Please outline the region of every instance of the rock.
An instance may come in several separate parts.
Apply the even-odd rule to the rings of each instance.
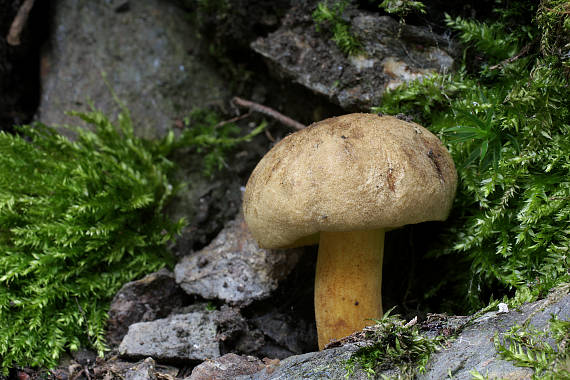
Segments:
[[[543,300],[524,305],[518,310],[512,310],[506,313],[490,312],[472,321],[467,317],[444,317],[440,324],[427,323],[422,326],[422,331],[431,336],[440,334],[449,329],[458,329],[458,336],[444,349],[434,354],[430,359],[426,372],[416,377],[421,380],[448,378],[450,376],[457,380],[472,379],[471,371],[475,370],[489,378],[531,379],[533,371],[528,368],[515,367],[513,363],[499,358],[494,343],[496,333],[501,340],[506,331],[514,325],[521,325],[527,321],[529,325],[539,330],[547,329],[552,314],[563,320],[570,320],[570,297],[568,285],[556,290]],[[236,377],[239,380],[316,379],[335,379],[344,378],[346,374],[345,363],[359,347],[372,343],[361,338],[365,335],[357,333],[351,337],[361,336],[357,339],[347,339],[348,343],[341,346],[301,355],[292,356],[284,360],[268,365],[258,373]],[[377,372],[375,379],[384,376],[392,378],[398,376],[398,370],[391,369]],[[351,379],[365,379],[370,378],[357,366]]]
[[[269,379],[274,380],[305,379],[309,380],[322,379],[344,379],[346,375],[345,363],[351,356],[355,352],[363,345],[361,344],[349,344],[344,346],[300,355],[292,356],[280,361],[276,360],[267,363],[264,369],[257,373],[250,375],[237,376],[234,380],[264,380]],[[349,379],[354,380],[361,380],[370,379],[366,374],[361,371],[355,371],[355,375]],[[393,370],[390,374],[394,374]]]
[[[153,380],[157,379],[155,368],[155,362],[152,358],[148,358],[143,361],[130,368],[125,372],[124,377],[125,380]]]
[[[96,362],[97,358],[97,353],[94,351],[84,348],[80,348],[76,351],[73,351],[70,353],[74,361],[82,366],[87,366],[92,365]]]
[[[59,0],[54,2],[48,48],[42,57],[42,91],[38,116],[42,122],[50,124],[77,124],[78,119],[66,116],[64,112],[70,110],[88,110],[88,100],[106,113],[113,114],[118,108],[109,88],[111,86],[119,98],[129,107],[137,135],[150,138],[164,135],[171,127],[174,121],[187,115],[192,108],[220,104],[228,97],[228,87],[207,62],[200,57],[200,41],[195,30],[188,21],[186,13],[171,1],[150,0],[122,1]],[[102,78],[103,71],[107,76],[108,85]]]
[[[148,322],[139,322],[130,326],[127,334],[119,346],[119,353],[122,357],[130,359],[138,359],[149,356],[157,360],[168,362],[186,362],[194,360],[202,360],[219,357],[220,353],[217,337],[217,327],[214,321],[215,311],[208,311],[205,305],[194,305],[189,313],[172,315],[166,318]]]
[[[317,346],[316,326],[314,312],[314,279],[317,254],[317,247],[306,247],[302,258],[292,272],[266,300],[257,301],[242,309],[241,314],[246,318],[249,331],[237,341],[236,349],[240,348],[239,353],[271,358],[284,359],[292,355],[296,355],[316,350]]]
[[[260,349],[263,356],[275,358],[285,358],[294,354],[298,354],[306,352],[314,348],[316,340],[316,329],[314,323],[314,316],[309,322],[301,316],[293,315],[277,310],[272,310],[267,313],[257,316],[253,316],[250,320],[252,325],[262,332],[265,337],[266,342],[272,342],[273,344]]]
[[[119,345],[127,331],[129,326],[137,322],[146,322],[166,317],[175,309],[183,306],[187,297],[185,293],[177,286],[172,273],[165,268],[160,271],[150,274],[139,280],[130,282],[124,285],[115,296],[111,302],[107,327],[107,335],[108,343],[115,345]]]
[[[225,0],[221,2],[197,2],[193,0],[179,0],[192,11],[193,21],[198,26],[200,33],[219,49],[243,56],[243,52],[248,50],[249,43],[260,35],[264,35],[276,29],[280,21],[278,15],[284,14],[290,4],[290,0],[276,0],[272,1],[258,0]]]
[[[212,241],[227,223],[235,217],[241,206],[241,197],[240,186],[244,181],[245,173],[249,174],[250,170],[246,170],[242,173],[237,172],[234,167],[216,173],[212,179],[203,175],[202,159],[196,152],[191,151],[179,152],[172,159],[177,165],[174,175],[174,183],[184,183],[185,185],[168,206],[165,211],[172,220],[177,220],[183,217],[189,222],[178,238],[172,250],[175,255],[180,258],[192,252],[203,248]]]
[[[431,359],[426,373],[417,378],[426,380],[436,378],[446,378],[450,372],[454,379],[472,379],[470,371],[475,370],[491,378],[528,379],[532,378],[532,371],[527,368],[515,367],[511,362],[499,359],[494,344],[495,334],[499,333],[499,340],[510,327],[523,324],[526,320],[530,320],[529,324],[540,330],[547,329],[552,313],[563,320],[570,320],[570,297],[567,287],[566,294],[561,296],[553,293],[546,299],[521,306],[520,311],[512,310],[507,313],[491,312],[480,317],[462,331],[456,340],[452,342],[450,347],[443,351],[436,353]]]
[[[368,110],[371,106],[379,105],[385,89],[393,88],[402,83],[437,72],[444,72],[452,70],[457,48],[449,38],[435,34],[426,28],[402,24],[387,16],[381,16],[347,6],[343,18],[350,22],[350,30],[362,43],[362,53],[348,57],[337,47],[330,35],[325,32],[318,32],[311,16],[318,1],[297,2],[285,16],[280,28],[266,37],[258,39],[251,44],[252,49],[263,56],[280,77],[285,76],[306,87],[314,92],[325,96],[348,111]]]
[[[268,357],[281,359],[315,349],[317,340],[313,314],[308,322],[305,315],[296,315],[277,310],[262,311],[258,310],[245,310],[241,312],[236,308],[223,305],[215,316],[215,322],[218,327],[218,332],[217,336],[220,343],[220,349],[222,353],[231,352],[246,355],[254,355],[258,357]],[[247,319],[242,315],[247,313]]]
[[[257,354],[259,349],[264,346],[265,342],[264,335],[259,330],[250,328],[248,322],[241,314],[238,308],[223,305],[215,315],[215,322],[218,327],[218,339],[223,352],[233,352],[243,354]]]
[[[135,363],[122,361],[115,356],[106,361],[100,360],[99,364],[90,370],[91,378],[109,380],[113,379],[132,380],[145,380],[168,379],[173,379],[177,376],[179,372],[178,368],[155,363],[153,359],[149,357]],[[60,369],[55,377],[58,379],[72,379],[77,378],[82,379],[87,378],[84,376],[74,375],[71,373],[67,374]]]
[[[85,111],[89,109],[88,101],[112,117],[118,112],[118,106],[109,87],[102,78],[102,72],[106,73],[107,81],[122,102],[129,108],[136,135],[148,138],[161,137],[193,109],[208,107],[226,110],[231,87],[215,70],[200,34],[189,20],[188,12],[179,7],[179,1],[142,0],[136,1],[113,0],[103,1],[75,0],[58,0],[51,2],[52,11],[42,13],[50,15],[48,41],[42,54],[41,95],[36,118],[47,124],[79,124],[80,119],[63,114],[70,110]],[[240,202],[239,188],[255,163],[250,163],[244,168],[236,168],[249,160],[228,158],[230,168],[222,174],[217,173],[214,178],[205,178],[202,172],[202,155],[190,148],[172,158],[176,163],[176,180],[186,184],[168,209],[169,214],[174,220],[184,216],[188,223],[173,251],[178,257],[206,245],[238,211]],[[255,151],[249,144],[248,151]]]
[[[117,350],[123,358],[134,360],[149,356],[157,360],[176,363],[215,357],[227,353],[284,359],[289,356],[316,349],[316,330],[312,305],[312,282],[316,252],[308,252],[307,262],[297,266],[291,274],[268,299],[257,301],[246,307],[232,306],[224,304],[217,310],[211,310],[214,304],[198,304],[175,309],[170,317],[156,320],[151,322],[133,324]],[[300,293],[292,288],[292,284],[302,284],[307,287]],[[205,347],[196,349],[193,345],[197,342]]]
[[[262,361],[252,356],[241,356],[231,353],[212,360],[208,360],[197,366],[192,371],[191,376],[186,378],[185,380],[220,380],[233,379],[238,376],[243,375],[247,375],[255,373],[263,369],[264,365]]]
[[[192,295],[198,295],[207,299],[218,299],[234,305],[249,305],[252,301],[267,298],[277,287],[280,281],[286,277],[294,267],[303,251],[302,249],[280,250],[266,250],[259,247],[248,231],[241,212],[236,219],[230,222],[210,244],[202,250],[186,256],[177,264],[174,271],[176,280],[185,292]]]

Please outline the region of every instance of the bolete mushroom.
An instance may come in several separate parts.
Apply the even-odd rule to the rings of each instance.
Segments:
[[[451,156],[438,138],[422,126],[393,117],[358,113],[323,120],[284,138],[265,155],[254,170],[246,186],[243,205],[245,220],[250,231],[261,247],[274,249],[319,243],[314,298],[319,347],[321,349],[332,339],[344,337],[372,323],[370,319],[382,317],[381,285],[384,238],[385,230],[420,222],[446,219],[452,204],[457,182],[457,175]]]

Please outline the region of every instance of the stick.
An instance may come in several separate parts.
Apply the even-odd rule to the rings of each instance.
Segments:
[[[28,19],[29,14],[34,4],[34,0],[25,0],[20,7],[12,23],[8,34],[6,38],[8,44],[13,46],[17,46],[21,44],[20,37],[21,33],[25,26]]]
[[[277,120],[283,124],[297,130],[301,130],[305,128],[305,125],[302,124],[266,106],[250,101],[237,97],[233,97],[232,101],[239,106],[245,107],[257,112],[262,113],[273,118]]]
[[[215,129],[220,127],[229,123],[232,123],[239,120],[249,117],[251,114],[251,112],[247,112],[249,113],[232,118],[228,120],[222,121],[215,125],[214,128]]]

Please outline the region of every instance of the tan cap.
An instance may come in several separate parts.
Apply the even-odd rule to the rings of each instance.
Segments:
[[[248,181],[244,198],[244,213],[247,226],[263,248],[280,248],[295,245],[299,240],[323,231],[341,231],[397,228],[407,224],[446,219],[454,198],[457,181],[457,175],[452,158],[438,138],[422,126],[392,117],[358,113],[323,120],[286,137],[271,149],[258,164]]]

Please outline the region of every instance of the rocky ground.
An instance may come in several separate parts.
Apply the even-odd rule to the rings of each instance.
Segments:
[[[193,107],[213,107],[230,118],[245,113],[230,100],[236,95],[267,105],[305,124],[342,113],[367,110],[378,102],[385,89],[430,73],[453,71],[459,47],[440,27],[401,25],[396,19],[354,7],[347,10],[346,19],[361,38],[365,55],[347,58],[325,34],[317,32],[310,16],[317,1],[228,1],[225,8],[208,9],[193,1],[127,0],[92,1],[54,0],[49,8],[37,1],[28,21],[37,29],[25,29],[21,48],[0,42],[0,95],[10,97],[11,104],[0,99],[0,120],[2,128],[34,118],[52,124],[74,122],[62,111],[87,109],[89,101],[110,114],[118,107],[110,95],[109,85],[131,110],[139,136],[160,137],[180,123]],[[318,352],[313,307],[313,284],[316,255],[315,247],[280,251],[260,249],[248,233],[240,211],[242,189],[257,160],[280,138],[292,130],[274,120],[269,120],[268,132],[236,150],[223,171],[208,179],[201,175],[192,152],[177,158],[179,178],[187,184],[168,212],[175,217],[183,216],[190,222],[172,250],[180,260],[173,271],[163,270],[124,286],[114,299],[109,312],[108,342],[111,350],[104,359],[84,350],[72,353],[54,370],[14,369],[9,377],[21,380],[44,378],[67,380],[118,379],[336,379],[345,377],[345,361],[361,346],[371,344],[359,335],[343,344]],[[537,329],[546,327],[551,313],[563,319],[570,318],[569,289],[507,313],[491,312],[477,318],[427,314],[438,306],[419,304],[423,288],[410,278],[445,277],[447,269],[438,263],[419,261],[437,223],[388,234],[384,290],[386,309],[397,304],[406,320],[418,316],[423,334],[456,336],[444,349],[434,355],[423,378],[469,379],[471,369],[497,377],[530,378],[531,372],[499,359],[492,340],[515,324],[529,320]],[[0,1],[9,11],[0,15],[4,36],[22,1]],[[254,114],[238,123],[247,132],[261,119]],[[38,63],[29,67],[19,64],[22,55]],[[18,97],[35,98],[31,105],[12,101]],[[363,379],[367,376],[357,370],[352,378]],[[13,84],[29,81],[24,91]],[[384,375],[397,376],[396,369],[387,369]],[[42,74],[35,78],[33,69]],[[412,247],[411,236],[418,242]]]

